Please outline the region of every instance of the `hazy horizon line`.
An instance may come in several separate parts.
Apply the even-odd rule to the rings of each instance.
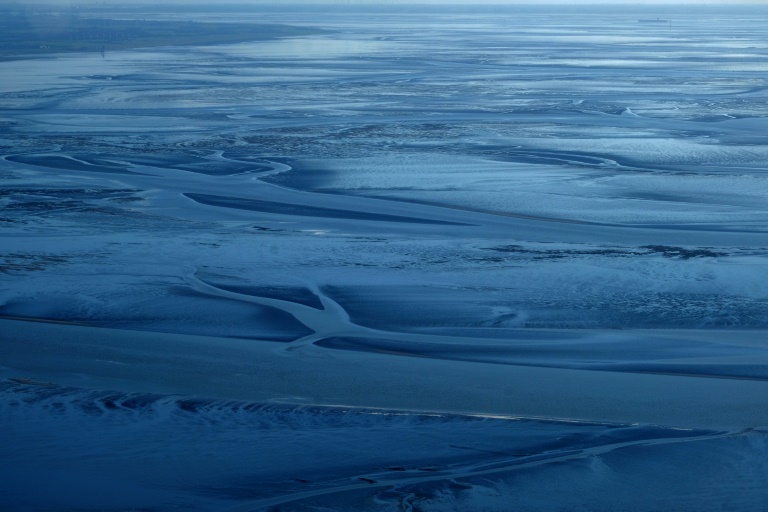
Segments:
[[[70,5],[74,7],[92,7],[116,5],[128,5],[145,4],[157,6],[187,4],[219,6],[232,5],[267,4],[276,5],[307,4],[350,5],[361,4],[384,5],[441,5],[445,4],[470,6],[479,4],[504,6],[509,5],[518,5],[535,6],[544,4],[553,5],[629,5],[637,7],[648,6],[714,5],[726,6],[733,5],[762,5],[768,7],[768,0],[610,0],[454,0],[299,0],[292,0],[284,3],[278,0],[227,0],[223,2],[211,2],[211,0],[130,0],[0,0],[0,4],[6,4],[23,6],[28,4],[47,5]]]

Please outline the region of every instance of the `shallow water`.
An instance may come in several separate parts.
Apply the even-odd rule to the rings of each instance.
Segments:
[[[768,141],[766,137],[765,12],[706,8],[661,13],[673,24],[638,24],[654,14],[640,10],[566,11],[530,7],[496,11],[420,10],[216,13],[216,19],[309,25],[331,30],[318,36],[205,47],[167,47],[0,62],[0,110],[0,316],[59,323],[0,321],[2,395],[3,471],[0,506],[3,510],[229,509],[332,510],[760,510],[765,498],[766,328],[768,324]],[[150,18],[209,17],[193,12]]]

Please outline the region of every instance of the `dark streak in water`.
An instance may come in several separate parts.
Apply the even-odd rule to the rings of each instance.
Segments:
[[[240,294],[286,301],[297,303],[320,310],[324,309],[322,303],[317,296],[307,289],[298,287],[268,286],[254,286],[214,283],[208,282],[212,285],[223,290]]]
[[[13,155],[5,157],[8,161],[41,167],[69,170],[106,173],[111,174],[145,175],[147,174],[130,171],[125,167],[110,162],[94,159],[87,159],[84,157],[71,158],[63,155]]]
[[[540,347],[527,345],[517,346],[488,345],[480,346],[431,343],[415,344],[382,339],[343,337],[330,337],[314,342],[317,346],[330,349],[438,359],[518,366],[648,374],[743,380],[768,380],[768,372],[763,364],[730,364],[654,361],[653,352],[659,348],[653,346],[647,347],[649,358],[632,352],[632,346],[620,348],[628,354],[624,358],[617,353],[605,352],[600,360],[595,360],[597,351],[590,346],[579,356],[579,349],[559,350],[551,345]],[[689,347],[674,347],[658,352],[666,358],[684,356]],[[701,355],[707,355],[707,346],[696,347],[696,352]],[[745,352],[733,346],[730,355],[738,355]],[[581,360],[587,353],[592,360]]]
[[[261,200],[193,193],[184,193],[183,195],[201,204],[220,207],[276,214],[312,217],[387,222],[412,223],[463,226],[470,225],[436,220],[348,210],[276,202]]]

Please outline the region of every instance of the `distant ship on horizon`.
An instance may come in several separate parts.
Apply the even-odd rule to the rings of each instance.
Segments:
[[[657,19],[639,19],[638,22],[643,23],[672,23],[668,20],[666,20],[659,18],[655,18]]]

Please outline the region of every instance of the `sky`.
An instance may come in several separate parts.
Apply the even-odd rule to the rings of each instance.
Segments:
[[[764,5],[768,6],[768,0],[627,0],[291,0],[287,1],[275,0],[223,0],[215,3],[228,4],[252,4],[265,3],[282,4],[323,3],[354,4],[358,3],[373,4],[388,4],[397,3],[420,4],[475,4],[479,3],[492,4],[609,4],[620,4],[624,3],[632,5],[644,4],[665,5],[698,4],[717,4],[724,5],[740,3]],[[0,4],[49,3],[59,3],[89,5],[150,3],[155,4],[210,4],[213,0],[0,0]]]
[[[768,7],[768,0],[221,0],[217,1],[209,0],[0,0],[0,5],[46,4],[77,5],[106,5],[151,4],[199,5],[210,4],[279,4],[287,6],[305,4],[339,4],[344,5],[367,4],[376,5],[409,4],[449,5],[466,4],[470,5],[483,4],[518,5],[532,4],[589,5],[608,5],[627,4],[633,6],[672,6],[701,4],[706,5],[726,5],[745,4],[763,6]]]

